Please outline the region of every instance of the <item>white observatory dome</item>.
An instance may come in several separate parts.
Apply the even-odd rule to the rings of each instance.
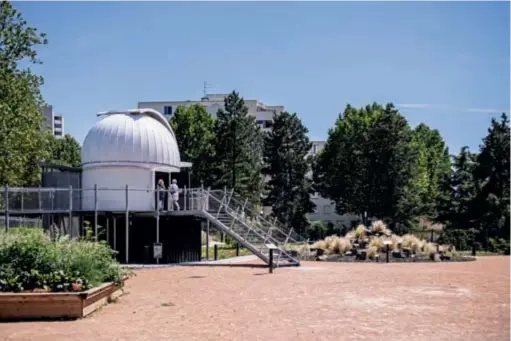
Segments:
[[[82,167],[95,166],[99,163],[119,164],[134,163],[147,166],[180,168],[180,155],[174,132],[164,117],[157,111],[150,109],[140,109],[123,112],[108,112],[100,115],[106,116],[90,129],[84,141],[82,149]]]
[[[126,207],[126,195],[125,190],[128,186],[128,198],[130,210],[148,211],[154,210],[155,202],[153,190],[157,179],[156,173],[169,175],[180,171],[181,163],[179,150],[175,135],[167,120],[157,111],[150,109],[136,109],[127,111],[99,113],[104,117],[92,127],[85,138],[82,148],[82,206],[83,210],[123,211]]]

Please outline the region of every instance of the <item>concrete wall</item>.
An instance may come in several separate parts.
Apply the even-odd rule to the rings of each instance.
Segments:
[[[124,211],[126,208],[126,185],[128,185],[129,190],[128,194],[129,210],[134,211],[151,211],[155,209],[154,182],[154,173],[151,169],[135,167],[98,167],[94,168],[84,168],[82,175],[83,197],[83,202],[82,206],[84,210],[94,210],[95,206],[94,191],[94,185],[97,185],[98,210],[103,211]]]

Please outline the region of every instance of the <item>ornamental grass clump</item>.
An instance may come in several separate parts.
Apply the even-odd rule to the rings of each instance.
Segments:
[[[337,239],[337,253],[341,255],[343,255],[348,251],[352,249],[353,247],[350,240],[348,238],[344,237],[340,237],[338,238]]]
[[[374,221],[371,226],[373,231],[378,233],[390,235],[390,230],[388,229],[386,224],[381,220],[376,220],[378,221]]]
[[[422,249],[424,243],[419,238],[415,236],[410,234],[407,234],[402,237],[402,246],[411,250],[411,252],[415,254],[416,253]]]
[[[383,249],[384,247],[384,239],[380,237],[373,237],[372,239],[371,237],[369,244],[369,248],[374,247],[378,250],[378,251]]]
[[[126,274],[125,270],[113,259],[113,252],[106,243],[71,239],[67,237],[58,237],[55,241],[41,229],[12,229],[7,232],[0,232],[0,291],[9,292],[32,291],[60,292],[75,291],[84,291],[106,282],[114,282],[119,283]]]
[[[370,246],[367,250],[367,258],[371,259],[375,259],[379,253],[378,250],[379,249],[375,246]]]
[[[422,250],[423,253],[431,257],[431,256],[435,254],[437,250],[437,248],[436,244],[429,242],[428,242],[424,244]]]
[[[354,232],[354,237],[359,239],[363,239],[366,235],[366,228],[363,224],[359,224],[356,228]]]

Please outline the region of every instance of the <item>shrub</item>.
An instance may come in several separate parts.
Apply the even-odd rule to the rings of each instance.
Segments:
[[[55,241],[41,229],[12,229],[7,232],[0,232],[0,291],[11,291],[15,292],[36,290],[55,291],[77,291],[86,290],[106,282],[120,282],[126,273],[112,257],[113,253],[109,246],[103,242],[98,243],[86,240],[72,240],[66,237],[60,237]]]
[[[509,255],[510,246],[510,242],[502,238],[489,238],[488,247],[489,245],[489,250],[490,252],[501,253],[508,255]]]

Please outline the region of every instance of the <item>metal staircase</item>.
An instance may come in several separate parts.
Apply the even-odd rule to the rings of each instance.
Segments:
[[[201,212],[202,216],[206,218],[220,230],[234,239],[241,245],[248,249],[266,263],[269,264],[269,244],[273,244],[278,248],[274,250],[274,266],[278,267],[287,266],[298,266],[300,262],[300,251],[307,242],[291,230],[277,225],[276,221],[270,222],[257,214],[253,208],[249,206],[247,199],[242,202],[234,193],[220,190],[193,189],[188,191],[190,198],[190,207]]]

